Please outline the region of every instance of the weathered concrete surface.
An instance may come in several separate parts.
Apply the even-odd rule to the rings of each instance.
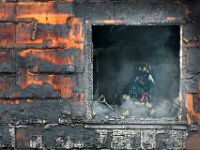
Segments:
[[[171,130],[176,126],[171,124],[167,127],[157,123],[150,129],[143,130],[144,126],[141,124],[140,129],[124,128],[120,125],[116,128],[109,126],[101,129],[103,122],[100,121],[94,126],[87,127],[87,123],[91,121],[92,77],[92,66],[91,57],[92,53],[91,32],[91,24],[116,24],[139,25],[149,25],[154,24],[159,25],[172,24],[181,25],[181,29],[183,38],[182,42],[181,65],[181,90],[183,97],[183,108],[186,100],[187,103],[193,102],[193,94],[199,95],[199,60],[200,55],[199,50],[199,9],[200,3],[197,1],[152,0],[145,0],[141,1],[131,0],[124,1],[120,0],[50,0],[43,1],[27,0],[5,0],[0,2],[0,102],[0,148],[11,149],[28,149],[32,148],[39,149],[66,149],[75,148],[96,149],[100,148],[127,149],[151,149],[155,148],[160,149],[165,145],[167,149],[185,149],[186,128],[176,129]],[[193,120],[189,122],[198,123],[200,119],[199,114],[191,107],[187,107],[188,114],[187,119]],[[186,113],[180,112],[182,118],[186,118]],[[190,93],[191,95],[184,97],[186,93]],[[124,124],[130,124],[133,122],[124,122]]]

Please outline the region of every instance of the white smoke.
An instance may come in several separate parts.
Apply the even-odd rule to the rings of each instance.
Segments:
[[[103,47],[99,48],[101,52],[101,56],[99,56],[99,63],[103,73],[98,75],[101,76],[100,89],[98,95],[102,94],[106,96],[107,102],[110,104],[116,104],[115,99],[119,96],[126,85],[133,81],[136,70],[135,70],[138,64],[150,63],[152,70],[152,76],[155,82],[155,95],[152,99],[152,104],[153,108],[150,109],[143,105],[137,105],[131,100],[123,102],[121,106],[115,107],[115,111],[113,112],[105,105],[98,102],[94,102],[93,108],[97,113],[106,115],[110,112],[121,115],[126,111],[128,111],[128,115],[139,117],[148,117],[150,116],[158,118],[163,117],[168,117],[176,115],[177,99],[179,91],[179,42],[176,35],[179,35],[179,30],[166,27],[162,28],[155,26],[157,27],[145,27],[144,30],[140,28],[136,29],[133,28],[129,30],[126,30],[126,27],[122,28],[124,33],[122,36],[116,35],[117,30],[113,29],[112,34],[115,34],[115,37],[114,36],[110,37],[106,34],[108,39],[115,39],[116,36],[119,36],[117,40],[121,42],[121,43],[118,42],[107,47]],[[128,41],[123,39],[123,35],[125,38],[128,34]],[[132,29],[135,32],[131,32]]]
[[[108,106],[107,106],[97,101],[94,101],[93,106],[93,110],[98,116],[103,117],[111,115],[112,116],[126,116],[124,117],[132,116],[137,118],[138,117],[147,117],[156,118],[167,117],[171,117],[175,115],[174,112],[176,113],[177,110],[172,110],[178,108],[178,98],[175,98],[173,102],[169,100],[161,100],[155,104],[152,108],[148,108],[144,103],[136,102],[135,102],[132,100],[128,100],[124,102],[121,106],[114,105],[111,107],[115,108],[113,112]]]

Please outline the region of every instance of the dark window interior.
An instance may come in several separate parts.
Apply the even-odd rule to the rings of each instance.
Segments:
[[[92,27],[93,46],[93,82],[94,100],[96,100],[101,96],[99,95],[104,95],[108,104],[115,107],[121,105],[121,102],[119,101],[119,97],[127,85],[134,81],[136,77],[136,73],[141,65],[148,64],[151,71],[151,74],[155,83],[153,91],[153,95],[151,99],[153,106],[156,110],[156,105],[161,109],[166,109],[167,113],[167,116],[174,114],[173,106],[177,105],[177,99],[179,95],[179,43],[180,37],[179,32],[179,26],[136,26],[114,25],[110,25],[96,26],[96,25]],[[159,105],[163,103],[163,107]]]

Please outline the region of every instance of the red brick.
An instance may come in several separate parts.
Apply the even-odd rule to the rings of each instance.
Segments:
[[[47,45],[50,47],[55,47],[60,45],[64,45],[64,48],[69,48],[73,47],[78,49],[83,50],[83,45],[84,39],[81,20],[75,17],[71,13],[71,11],[63,11],[69,7],[64,2],[63,4],[65,9],[64,10],[61,6],[63,5],[57,5],[54,3],[19,3],[17,6],[17,18],[33,18],[38,20],[38,26],[35,32],[36,32],[36,36],[34,40],[31,40],[31,33],[33,29],[33,23],[31,24],[19,23],[16,28],[16,42],[19,43],[45,43],[44,41],[48,40],[50,41]]]
[[[32,23],[25,23],[21,22],[23,23],[18,23],[16,26],[16,43],[42,43],[41,41],[37,42],[39,41],[32,41],[31,38],[31,34],[32,30],[31,27]]]
[[[52,78],[55,76],[52,77],[51,75],[47,76],[49,75],[40,74],[36,74],[31,72],[27,69],[21,69],[18,71],[17,78],[17,82],[16,80],[17,86],[18,84],[21,88],[22,89],[26,89],[29,85],[33,84],[38,85],[42,85],[46,83],[49,83],[53,85],[51,86],[55,87],[55,89],[59,89],[58,88],[57,86],[54,86],[54,84],[52,84]]]
[[[73,89],[75,85],[73,79],[69,77],[62,77],[61,80],[61,97],[65,99],[72,98],[73,96]]]
[[[80,71],[83,70],[83,65],[81,65],[83,62],[82,58],[80,61],[80,56],[81,58],[83,54],[79,51],[73,50],[74,51],[62,50],[49,50],[33,49],[26,49],[28,50],[24,50],[17,53],[17,68],[30,66],[29,67],[29,68],[31,72],[40,73],[67,73],[82,72]],[[24,59],[25,63],[21,63]],[[26,63],[28,65],[23,65]]]
[[[199,131],[191,133],[186,142],[186,148],[189,150],[198,150],[200,146],[200,129],[197,130]]]
[[[39,85],[49,84],[50,85],[56,90],[60,90],[61,94],[61,98],[66,99],[72,98],[73,96],[74,88],[75,84],[74,77],[72,77],[64,75],[56,75],[40,74],[36,74],[32,73],[27,70],[20,70],[18,73],[17,81],[17,85],[19,85],[23,91],[24,90],[28,87],[28,86],[32,84]]]
[[[11,88],[15,85],[15,77],[11,76],[9,76],[3,75],[5,76],[0,76],[0,90],[2,91],[3,90],[7,90]]]
[[[11,3],[8,3],[0,2],[0,16],[1,20],[3,18],[14,18],[15,13],[14,12],[15,8],[15,4]]]
[[[17,128],[16,131],[16,146],[19,148],[30,148],[30,145],[29,132],[28,128]]]
[[[17,18],[34,18],[40,21],[39,22],[39,23],[46,24],[64,24],[66,23],[66,19],[70,16],[72,16],[71,11],[71,5],[69,5],[66,3],[59,3],[49,2],[45,3],[37,2],[38,3],[32,2],[28,2],[30,3],[18,3],[17,8]],[[62,8],[60,7],[64,7],[64,11]]]
[[[71,25],[70,29],[66,24],[40,24],[39,22],[37,29],[35,30],[36,34],[34,41],[33,39],[32,41],[31,37],[33,30],[33,23],[18,23],[16,27],[16,43],[42,43],[48,47],[55,47],[70,48],[74,48],[78,49],[83,50],[83,41],[84,41],[82,29],[82,23],[76,18],[74,18],[72,22],[71,20]]]
[[[26,70],[22,69],[24,70],[19,70],[18,72],[17,79],[16,83],[22,88],[20,89],[24,89],[27,88],[30,84],[34,84],[39,85],[45,84],[45,79],[44,75],[36,74],[32,74],[34,73],[29,72],[29,70]]]
[[[15,43],[15,24],[13,23],[0,23],[0,47],[6,47],[7,45]]]

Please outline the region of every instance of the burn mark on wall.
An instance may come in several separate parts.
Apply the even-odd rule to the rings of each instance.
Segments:
[[[14,132],[15,132],[13,127],[12,126],[8,127],[10,126],[2,126],[4,125],[0,126],[0,147],[3,148],[8,148],[12,149],[15,145],[13,138],[14,138],[13,136]]]
[[[23,61],[24,59],[27,60],[26,67],[30,68],[31,73],[32,72],[49,73],[58,73],[62,74],[63,73],[67,73],[82,72],[83,70],[83,64],[82,66],[83,60],[83,53],[75,49],[71,48],[72,49],[56,50],[45,50],[32,49],[24,50],[20,52],[18,52],[18,56],[21,56],[18,58],[19,64],[21,60],[23,62],[22,65],[26,64]]]
[[[199,124],[200,122],[200,114],[198,110],[199,110],[199,106],[198,104],[200,100],[199,98],[200,88],[200,82],[198,82],[198,94],[187,93],[186,96],[186,100],[187,116],[188,124]]]
[[[64,48],[69,48],[73,47],[78,49],[83,50],[83,39],[84,41],[82,30],[82,24],[80,20],[72,15],[71,5],[64,3],[63,7],[61,4],[57,3],[32,3],[26,4],[28,3],[22,3],[17,6],[17,18],[34,18],[38,20],[37,30],[35,30],[35,37],[32,41],[31,38],[31,34],[34,29],[34,22],[29,24],[18,24],[16,28],[17,28],[16,41],[18,43],[43,43],[44,40],[50,40],[50,46],[54,46],[62,44]],[[42,8],[44,9],[41,10],[37,9],[41,7]],[[34,10],[38,10],[36,14]],[[27,8],[31,7],[31,9]]]

